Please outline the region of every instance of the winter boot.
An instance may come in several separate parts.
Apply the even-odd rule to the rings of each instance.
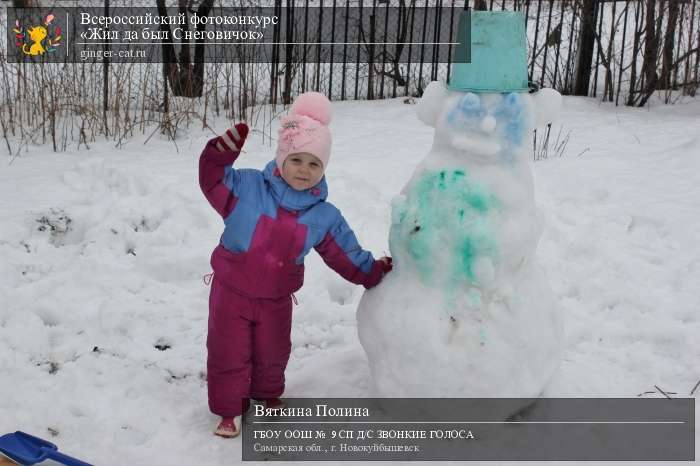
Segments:
[[[241,415],[233,417],[223,417],[214,432],[214,434],[223,437],[227,438],[231,438],[235,437],[239,435],[241,431],[241,423],[242,417]]]

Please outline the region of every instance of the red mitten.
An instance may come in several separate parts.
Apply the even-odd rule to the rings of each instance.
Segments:
[[[220,136],[216,144],[216,148],[220,151],[230,150],[231,151],[240,151],[243,146],[249,131],[249,129],[246,123],[240,122],[227,130],[224,134]]]
[[[393,262],[391,257],[385,256],[380,259],[382,263],[382,269],[384,274],[388,273],[389,272],[393,269]]]

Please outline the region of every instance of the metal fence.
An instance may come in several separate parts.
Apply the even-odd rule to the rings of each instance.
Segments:
[[[418,37],[404,37],[415,49],[402,61],[362,41],[344,48],[340,58],[324,62],[308,56],[290,60],[281,48],[287,39],[283,27],[274,32],[274,43],[282,43],[269,56],[253,56],[241,47],[226,47],[226,52],[236,59],[196,64],[197,53],[183,54],[181,50],[171,50],[170,56],[177,56],[178,63],[120,63],[98,62],[40,63],[8,61],[6,3],[0,4],[0,31],[5,47],[0,46],[0,142],[12,154],[31,143],[42,144],[51,141],[56,152],[89,143],[105,136],[121,144],[138,133],[146,134],[154,124],[176,141],[179,129],[195,124],[207,127],[212,118],[245,119],[272,136],[270,123],[282,110],[277,104],[287,104],[299,93],[310,90],[322,92],[333,100],[359,100],[421,95],[423,88],[432,80],[450,81],[451,50],[440,51],[433,35],[449,26],[448,36],[455,37],[454,20],[464,8],[522,11],[527,19],[528,63],[529,80],[540,86],[551,87],[565,94],[594,96],[617,105],[644,106],[654,94],[667,103],[696,94],[699,82],[700,0],[635,0],[613,1],[591,0],[472,0],[452,2],[437,0],[271,0],[266,6],[280,13],[294,7],[301,27],[321,8],[335,10],[362,8],[377,21],[386,21],[386,9],[403,7],[410,18],[420,9],[428,7],[443,10],[442,16],[423,16]],[[168,1],[169,7],[193,9],[208,5],[215,9],[236,6],[261,7],[251,0]],[[60,4],[144,8],[144,0],[63,0]],[[338,27],[326,18],[324,26],[330,29],[331,42],[346,43],[347,26]],[[384,28],[390,36],[401,37],[401,31]],[[368,43],[386,43],[385,37],[376,37]]]
[[[567,95],[586,95],[629,105],[643,105],[654,91],[666,91],[665,99],[669,102],[678,94],[694,95],[698,86],[698,73],[700,33],[700,5],[698,0],[628,0],[624,1],[598,0],[526,0],[522,1],[490,0],[454,2],[414,1],[409,3],[402,1],[373,2],[367,9],[380,20],[385,16],[382,10],[403,6],[410,11],[430,7],[447,8],[455,15],[465,8],[522,11],[526,17],[528,47],[529,79],[541,87],[552,87]],[[408,61],[395,70],[395,64],[387,60],[387,55],[378,54],[375,63],[361,63],[353,59],[359,52],[360,45],[349,51],[346,60],[341,63],[320,64],[304,62],[296,64],[298,72],[293,72],[289,63],[273,62],[270,83],[270,103],[288,103],[291,95],[311,89],[326,93],[332,100],[369,99],[420,94],[428,81],[439,79],[450,82],[450,63],[436,62],[435,46],[421,44],[420,61]],[[300,16],[306,17],[324,3],[314,5],[277,1],[278,8],[301,8]],[[343,3],[332,1],[332,8],[340,9],[358,5],[356,1],[347,0]],[[440,21],[440,15],[434,15],[434,21]]]

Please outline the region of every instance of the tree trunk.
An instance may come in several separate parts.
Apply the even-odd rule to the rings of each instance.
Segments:
[[[669,13],[665,35],[662,56],[662,69],[658,87],[661,89],[670,89],[673,87],[671,78],[673,71],[673,58],[675,43],[675,36],[677,27],[679,12],[679,5],[678,0],[669,0]]]
[[[176,53],[172,38],[172,32],[169,24],[160,24],[159,29],[163,34],[162,56],[164,72],[174,96],[194,98],[202,96],[203,83],[205,39],[197,39],[195,43],[195,58],[192,64],[189,43],[185,43],[181,46],[179,55]],[[197,16],[208,17],[213,5],[213,0],[202,0],[197,10]],[[184,13],[187,19],[181,27],[186,32],[189,28],[189,20],[186,0],[178,0],[178,13]],[[163,16],[168,15],[164,0],[157,0],[158,15]],[[206,31],[206,24],[198,23],[196,31]]]
[[[632,106],[635,104],[636,95],[637,69],[636,63],[640,47],[640,40],[643,30],[639,27],[639,23],[641,4],[636,4],[635,9],[635,23],[633,47],[633,51],[630,65],[631,69],[630,74],[629,89],[627,99],[625,105]]]
[[[606,70],[605,77],[605,84],[603,94],[603,101],[607,100],[612,102],[614,98],[614,89],[612,65],[613,61],[613,45],[617,29],[617,24],[615,18],[616,6],[613,2],[611,19],[612,18],[607,52],[607,56],[603,57],[603,62]],[[602,38],[598,37],[598,42],[599,50],[602,50]]]
[[[648,0],[646,7],[645,34],[643,63],[641,72],[645,83],[641,92],[642,97],[637,105],[643,107],[656,89],[659,78],[656,68],[656,65],[659,52],[659,35],[657,32],[657,21],[655,18],[655,6],[656,0]],[[662,13],[659,14],[659,21],[660,23]],[[663,9],[663,2],[659,7]]]
[[[593,58],[593,51],[595,44],[595,30],[597,19],[597,4],[596,0],[582,0],[581,9],[581,28],[579,33],[579,37],[574,82],[574,90],[573,94],[579,96],[587,96],[590,84],[590,80]]]

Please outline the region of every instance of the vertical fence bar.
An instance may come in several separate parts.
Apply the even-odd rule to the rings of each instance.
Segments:
[[[598,68],[599,68],[600,57],[603,52],[600,49],[602,33],[602,29],[603,17],[605,13],[605,9],[600,7],[600,5],[597,1],[594,8],[594,14],[598,14],[598,30],[597,35],[598,39],[595,43],[596,56],[594,76],[593,85],[593,97],[597,97]]]
[[[549,44],[552,16],[553,4],[554,0],[549,0],[549,12],[544,46],[543,47],[544,54],[543,59],[542,71],[540,79],[540,87],[544,87],[544,80],[547,62],[547,59]]]
[[[540,21],[542,0],[538,0],[538,5],[536,17],[535,34],[534,40],[532,61],[531,61],[529,74],[528,78],[533,81],[534,67],[538,52],[537,50],[539,30],[539,25]]]
[[[384,18],[384,32],[382,50],[382,64],[380,76],[380,98],[384,99],[384,86],[386,67],[386,44],[388,36],[388,20],[389,10],[390,6],[388,2],[383,9],[385,13]]]
[[[567,62],[565,75],[564,90],[566,94],[571,94],[571,77],[572,69],[571,65],[573,58],[572,49],[573,51],[573,37],[575,28],[577,5],[578,4],[574,2],[572,11],[570,32],[569,37],[569,49],[567,55]]]
[[[307,53],[308,47],[307,43],[308,35],[309,4],[309,0],[305,0],[304,30],[303,34],[302,57],[303,55],[302,64],[302,93],[306,91],[306,85]]]
[[[630,64],[631,68],[630,81],[627,99],[626,100],[626,105],[631,106],[634,104],[634,96],[636,84],[636,64],[639,51],[639,43],[641,31],[639,28],[639,20],[641,8],[640,3],[635,3],[635,26],[634,31],[633,52]]]
[[[614,63],[612,55],[613,51],[614,39],[617,31],[615,19],[617,2],[613,2],[611,16],[611,22],[607,56],[607,63],[608,65],[606,69],[605,78],[604,94],[603,101],[609,96],[609,101],[612,102],[614,94],[613,69],[613,63]]]
[[[429,0],[425,0],[422,34],[421,44],[420,61],[419,70],[418,87],[421,94],[423,89],[422,82],[422,76],[424,60],[424,52],[426,33],[427,18],[429,10],[428,9],[428,4]]]
[[[104,133],[106,137],[109,137],[108,114],[109,87],[109,66],[110,62],[106,52],[110,49],[108,40],[104,45],[105,57],[103,63],[103,117]],[[167,72],[164,81],[164,88],[165,92],[164,97],[164,113],[167,119],[168,117],[168,106],[169,104],[167,92],[168,80]],[[109,0],[105,0],[104,5],[104,13],[105,17],[109,17],[110,5]],[[164,68],[170,70],[171,65]]]
[[[430,71],[430,79],[431,81],[435,79],[435,69],[436,65],[435,60],[436,59],[435,54],[436,45],[434,44],[437,42],[438,24],[438,19],[435,8],[434,6],[432,12],[435,14],[433,18],[432,43],[432,47],[430,53],[431,68]],[[434,5],[437,6],[437,3]]]
[[[560,51],[561,46],[563,31],[563,22],[564,12],[566,8],[566,3],[562,1],[561,6],[561,15],[559,23],[555,30],[559,30],[556,39],[557,44],[555,54],[555,65],[554,74],[552,82],[552,87],[556,89],[561,89],[557,82],[558,72],[559,67]]]
[[[438,1],[435,7],[435,29],[433,35],[434,40],[433,41],[432,59],[431,80],[437,80],[438,76],[439,66],[438,61],[440,45],[437,44],[440,42],[440,31],[442,22],[441,21],[442,0],[438,0]]]
[[[335,26],[336,4],[336,0],[333,0],[333,6],[331,10],[331,14],[333,17],[331,20],[331,40],[330,59],[328,65],[328,100],[333,100],[333,64],[335,61],[334,51],[335,49]]]
[[[621,86],[623,69],[624,69],[624,56],[626,40],[627,26],[629,6],[629,0],[626,0],[625,5],[625,9],[623,21],[623,33],[621,51],[621,56],[619,66],[618,80],[615,101],[615,106],[619,105],[619,98]]]
[[[639,74],[639,88],[640,92],[644,90],[645,86],[645,82],[646,76],[644,65],[644,55],[646,51],[646,36],[644,42],[642,42],[642,38],[640,34],[640,47],[639,50],[642,55],[642,67]],[[640,32],[646,32],[648,27],[647,22],[648,7],[646,11],[642,10],[640,14]],[[646,8],[648,5],[641,3],[639,8]],[[653,28],[654,26],[650,26]]]
[[[277,26],[275,31],[276,33],[275,41],[273,52],[273,74],[272,78],[273,92],[271,96],[273,105],[277,105],[278,101],[279,83],[278,77],[280,62],[280,48],[282,23],[280,22]],[[282,0],[277,0],[275,6],[278,16],[282,16]]]
[[[537,61],[537,55],[539,54],[537,50],[537,39],[539,38],[540,26],[540,15],[542,12],[542,0],[537,0],[537,16],[535,20],[535,41],[532,47],[532,60],[530,63],[530,71],[527,78],[534,82],[533,76],[535,72],[535,61]]]
[[[356,50],[356,58],[355,79],[354,100],[358,99],[359,70],[360,62],[361,47],[360,42],[361,35],[360,34],[362,28],[363,20],[363,3],[361,0],[359,3],[359,18],[357,36],[358,40]]]
[[[688,51],[692,50],[693,40],[693,29],[695,22],[695,12],[696,0],[693,0],[689,20],[690,25],[689,29],[688,40]],[[690,74],[690,64],[692,61],[692,55],[690,55],[685,61],[684,86],[684,95],[688,87],[688,81]],[[700,41],[698,45],[700,47]]]
[[[276,98],[277,88],[277,76],[279,52],[280,30],[280,25],[279,22],[273,26],[273,37],[272,60],[270,73],[270,102],[273,106],[277,104]],[[275,14],[277,17],[281,16],[281,0],[276,0],[274,10]]]
[[[455,6],[453,1],[450,6],[450,21],[449,40],[450,44],[448,46],[448,59],[447,66],[446,83],[448,84],[450,83],[451,69],[452,46],[454,29],[454,8]]]
[[[676,46],[675,59],[678,59],[680,56],[680,46],[682,41],[683,33],[683,20],[685,13],[685,3],[681,3],[680,11],[677,18],[678,24],[678,36],[677,41],[674,36],[674,40],[676,41]],[[673,67],[673,77],[671,81],[671,89],[678,89],[678,71],[680,66],[680,62]]]
[[[377,0],[373,0],[372,13],[370,17],[370,41],[369,46],[368,71],[367,100],[374,100],[374,67],[376,32],[376,10]]]
[[[415,0],[412,0],[410,6],[411,21],[410,24],[411,24],[409,32],[409,44],[407,62],[406,75],[405,94],[408,96],[410,92],[409,88],[409,84],[411,79],[410,71],[412,54],[413,40],[413,33],[414,27],[416,6],[415,5]]]
[[[335,29],[336,7],[336,0],[333,0],[332,12],[331,31],[330,57],[329,70],[328,99],[332,100],[333,93],[333,89],[332,85],[333,81],[333,76],[334,54]]]
[[[341,100],[346,100],[346,83],[347,61],[347,46],[348,36],[349,14],[349,1],[351,0],[346,0],[345,13],[344,29],[343,62],[342,70],[341,87]]]
[[[530,24],[529,12],[530,6],[530,1],[532,0],[525,0],[525,29],[526,41],[530,42],[529,41],[528,28]],[[530,59],[528,55],[528,64]],[[534,57],[534,52],[532,52],[532,53]]]
[[[696,50],[696,57],[693,83],[692,86],[692,91],[691,96],[695,96],[698,85],[700,85],[700,81],[698,80],[699,74],[698,74],[700,66],[700,25],[698,28],[698,39],[697,37],[698,44]]]
[[[526,4],[525,18],[526,22],[526,31],[527,29],[527,25],[529,22],[529,16],[530,4],[531,0],[525,0]]]
[[[288,105],[291,103],[292,85],[292,62],[294,34],[294,15],[295,9],[293,0],[287,0],[286,10],[285,33],[284,58],[284,84],[282,96],[283,105]]]
[[[398,84],[398,80],[401,74],[400,63],[400,57],[399,50],[403,51],[403,47],[399,48],[399,44],[394,44],[394,50],[395,55],[393,63],[392,63],[394,75],[392,86],[392,98],[394,98],[398,95],[396,93]],[[396,7],[396,14],[397,18],[396,27],[396,43],[400,37],[399,33],[401,30],[403,20],[402,15],[404,11],[403,7],[400,5]]]
[[[318,10],[318,25],[317,46],[316,63],[315,84],[314,91],[321,92],[320,82],[321,66],[321,43],[323,39],[322,37],[323,23],[323,0],[320,0]]]

